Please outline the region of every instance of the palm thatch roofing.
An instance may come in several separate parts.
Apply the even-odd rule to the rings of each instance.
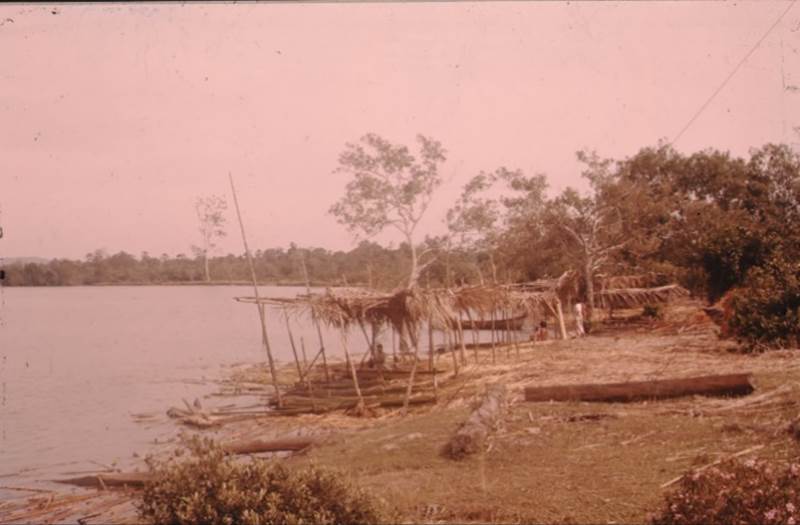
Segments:
[[[480,285],[453,289],[441,288],[431,289],[411,288],[389,293],[357,288],[327,289],[323,294],[306,294],[291,298],[268,298],[240,297],[234,298],[239,302],[263,304],[284,309],[292,315],[308,314],[330,326],[345,327],[355,324],[389,324],[399,330],[404,326],[416,327],[423,322],[430,322],[439,329],[451,328],[460,314],[483,316],[496,310],[510,310],[516,312],[533,312],[545,306],[554,312],[558,297],[553,291],[528,291],[513,285]]]
[[[615,309],[640,307],[646,304],[663,304],[689,295],[688,290],[676,284],[667,285],[651,288],[622,288],[608,289],[595,293],[596,306]]]
[[[611,276],[603,274],[600,274],[595,277],[594,283],[597,288],[602,290],[609,289],[638,288],[650,288],[666,284],[666,275],[653,272],[630,275],[615,275]]]

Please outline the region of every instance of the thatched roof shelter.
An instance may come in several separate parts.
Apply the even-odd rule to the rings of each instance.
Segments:
[[[330,326],[345,327],[355,324],[389,324],[398,330],[403,326],[418,327],[421,322],[430,322],[436,327],[441,329],[453,327],[453,321],[461,313],[475,313],[481,317],[499,309],[532,312],[545,306],[556,312],[557,294],[551,291],[529,291],[514,285],[485,285],[449,289],[445,288],[427,289],[416,288],[399,290],[393,293],[384,293],[372,290],[355,288],[339,289],[328,289],[322,294],[301,295],[294,298],[260,298],[258,303],[283,308],[294,315],[309,314]],[[237,301],[251,303],[257,302],[254,297],[236,297]]]
[[[650,288],[625,288],[607,289],[596,293],[596,302],[597,306],[616,309],[641,307],[646,304],[663,304],[689,295],[688,290],[676,284]]]

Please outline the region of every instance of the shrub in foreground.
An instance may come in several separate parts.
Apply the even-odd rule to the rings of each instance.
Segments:
[[[182,460],[183,453],[168,460],[147,459],[155,480],[146,485],[138,509],[140,518],[158,524],[205,524],[222,525],[376,523],[380,521],[381,512],[375,501],[362,491],[354,488],[342,480],[334,473],[315,467],[294,471],[279,463],[272,463],[255,459],[247,462],[237,462],[212,441],[193,438],[185,442],[190,455]]]
[[[800,524],[800,464],[794,463],[787,466],[775,467],[767,462],[750,460],[745,462],[728,462],[699,473],[685,476],[677,490],[666,496],[663,510],[651,520],[652,525],[721,525],[744,524]]]

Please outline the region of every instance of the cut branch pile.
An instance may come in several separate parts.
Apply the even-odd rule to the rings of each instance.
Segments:
[[[395,408],[404,406],[405,395],[408,389],[410,370],[410,366],[398,366],[388,369],[366,368],[354,368],[358,385],[353,380],[352,371],[346,363],[330,366],[330,383],[320,373],[313,377],[307,377],[305,381],[297,382],[294,387],[284,393],[282,407],[277,407],[277,399],[273,397],[270,401],[275,415],[294,415],[308,413],[325,413],[338,410],[353,410],[383,408]],[[409,398],[409,404],[415,405],[435,403],[434,383],[441,385],[443,380],[435,375],[442,374],[442,370],[418,369],[414,375],[422,376],[419,381],[413,382],[413,394]]]

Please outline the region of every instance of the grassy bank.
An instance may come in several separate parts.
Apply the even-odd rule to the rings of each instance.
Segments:
[[[667,309],[665,320],[604,323],[588,338],[521,345],[520,354],[503,349],[497,353],[497,364],[490,364],[490,351],[482,350],[480,365],[471,364],[441,391],[438,405],[413,408],[407,416],[387,409],[368,419],[340,414],[254,419],[227,425],[216,433],[220,439],[270,438],[300,433],[324,435],[322,442],[305,453],[280,459],[298,467],[311,463],[340,470],[393,506],[402,522],[588,523],[643,523],[659,508],[664,494],[676,486],[668,483],[689,470],[755,447],[746,457],[785,459],[798,456],[798,446],[785,432],[789,421],[798,415],[800,352],[791,349],[747,356],[731,352],[733,345],[716,338],[715,328],[696,303],[687,302]],[[752,395],[734,399],[695,397],[635,403],[524,402],[522,395],[523,386],[636,381],[751,371],[756,390]],[[511,401],[502,425],[490,438],[485,451],[460,462],[443,457],[442,448],[480,399],[487,385],[498,381],[508,385]],[[129,506],[127,511],[96,518],[108,523],[135,519]],[[264,373],[243,374],[250,382]],[[449,356],[441,356],[439,366],[448,366]]]

